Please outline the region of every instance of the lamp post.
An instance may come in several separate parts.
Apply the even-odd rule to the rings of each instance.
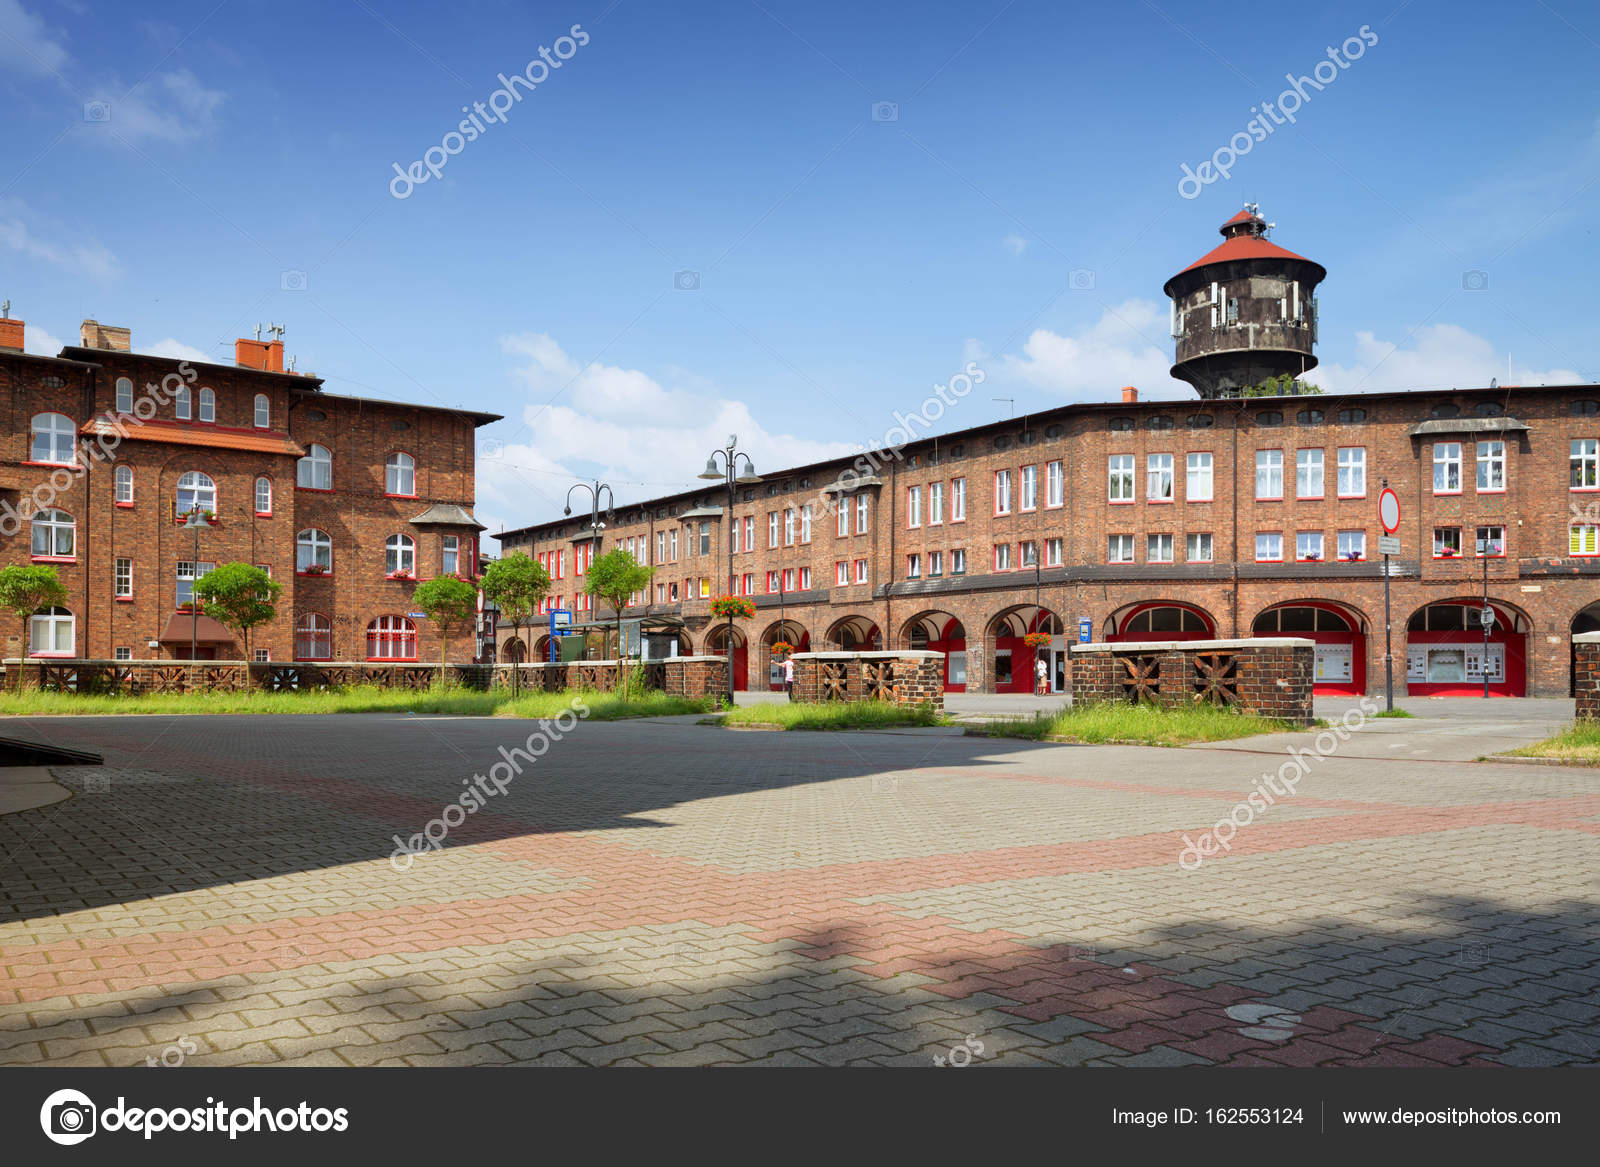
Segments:
[[[1041,562],[1036,539],[1031,545],[1031,552],[1032,564],[1035,570],[1035,614],[1033,621],[1035,633],[1040,630],[1042,612],[1041,605]],[[1038,667],[1041,659],[1041,649],[1036,647],[1034,656],[1033,669],[1033,680],[1036,693],[1038,688],[1037,677]]]
[[[736,435],[730,435],[728,446],[714,450],[708,456],[705,469],[697,478],[710,481],[725,481],[727,492],[727,529],[732,532],[734,520],[733,512],[736,498],[736,486],[760,483],[760,479],[748,454],[736,450]],[[730,611],[727,622],[727,660],[726,695],[729,706],[733,706],[734,682],[733,673],[734,651],[734,633],[733,616]],[[727,595],[732,596],[734,592],[734,567],[732,557],[732,534],[726,542],[728,547]],[[743,459],[745,469],[743,475],[738,472],[739,459]],[[722,468],[718,467],[718,454],[723,458]]]
[[[198,540],[200,529],[207,525],[203,512],[196,506],[187,513],[184,526],[192,531],[193,543],[191,566],[191,650],[189,659],[191,670],[197,649],[197,631],[199,604],[196,588],[199,578]]]
[[[599,519],[600,499],[602,492],[607,499],[607,518],[614,518],[614,499],[610,485],[596,480],[592,483],[576,483],[568,489],[564,510],[564,515],[570,516],[572,512],[571,501],[573,491],[583,489],[591,494],[591,545],[593,553],[591,559],[598,556],[602,537],[600,532],[606,527]],[[621,641],[620,614],[618,628],[619,643],[618,654],[619,669],[623,655],[623,647]],[[575,561],[574,568],[576,574],[577,565]],[[552,636],[552,648],[554,648],[554,640]]]

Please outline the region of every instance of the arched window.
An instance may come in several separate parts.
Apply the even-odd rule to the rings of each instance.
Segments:
[[[269,428],[271,414],[269,397],[264,394],[257,394],[254,398],[254,427],[264,429]]]
[[[33,416],[31,424],[32,440],[30,459],[35,462],[69,465],[74,464],[74,424],[70,418],[57,413],[42,413]]]
[[[396,452],[389,455],[386,463],[385,492],[391,495],[412,496],[416,495],[414,461],[411,456],[402,452]]]
[[[298,460],[296,487],[323,490],[332,490],[332,458],[329,450],[318,444],[312,444],[306,455]]]
[[[415,544],[413,539],[402,534],[389,536],[385,546],[385,570],[387,575],[392,576],[399,574],[415,574]]]
[[[183,474],[178,480],[176,494],[176,514],[180,519],[194,510],[209,511],[215,514],[217,507],[217,491],[213,480],[203,473],[191,471]]]
[[[116,380],[115,387],[116,412],[125,414],[133,412],[133,383],[130,378],[122,377]]]
[[[323,531],[316,529],[307,529],[299,532],[296,545],[296,569],[298,573],[321,574],[331,570],[332,566],[331,538]]]
[[[175,417],[180,420],[189,420],[191,416],[191,402],[190,391],[187,386],[178,386],[174,392]]]
[[[367,626],[367,655],[369,660],[416,660],[417,638],[415,625],[405,617],[391,615],[376,618]]]
[[[332,658],[332,635],[331,620],[325,615],[313,612],[301,615],[296,621],[295,630],[294,657],[298,660],[328,660]]]
[[[75,521],[67,512],[57,509],[45,509],[36,513],[32,519],[31,552],[34,557],[69,558],[75,556]]]
[[[215,395],[213,389],[202,387],[199,393],[199,418],[200,422],[214,423],[216,419],[215,414]]]
[[[259,516],[266,516],[272,514],[272,484],[270,479],[264,476],[256,478],[254,489],[254,505],[255,513]]]
[[[75,624],[73,614],[65,607],[54,607],[33,615],[30,620],[29,654],[33,656],[73,656],[75,639]]]
[[[119,465],[115,471],[115,502],[119,505],[131,505],[134,501],[134,478],[132,468],[126,465]]]

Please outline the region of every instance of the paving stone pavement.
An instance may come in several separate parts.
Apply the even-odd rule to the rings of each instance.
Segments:
[[[1194,871],[1179,867],[1185,846],[1230,812],[1285,756],[1252,749],[1161,750],[884,734],[732,734],[680,719],[579,725],[535,760],[513,753],[538,726],[513,720],[376,716],[30,719],[10,731],[105,753],[105,768],[54,768],[71,799],[0,818],[0,1063],[71,1065],[726,1065],[1568,1065],[1600,1062],[1600,771],[1390,756],[1406,726],[1435,741],[1442,728],[1426,719],[1384,722],[1382,743],[1352,737]],[[467,813],[442,814],[478,774],[510,781]],[[392,855],[434,819],[441,849]]]

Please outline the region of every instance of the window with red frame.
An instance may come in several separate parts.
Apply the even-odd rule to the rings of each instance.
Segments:
[[[417,653],[417,633],[415,625],[407,618],[395,614],[376,618],[367,627],[367,655],[369,660],[415,660]]]

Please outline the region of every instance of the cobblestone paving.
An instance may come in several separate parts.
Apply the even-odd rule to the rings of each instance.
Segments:
[[[151,1058],[202,1064],[924,1065],[1544,1065],[1600,1063],[1600,771],[1384,758],[1349,742],[1196,871],[1179,869],[1182,848],[1232,809],[1285,756],[1244,749],[1091,748],[911,734],[732,734],[679,720],[579,725],[408,866],[390,854],[537,727],[509,720],[374,717],[34,719],[10,730],[106,753],[106,768],[57,768],[72,799],[0,819],[0,1063],[146,1065]]]

